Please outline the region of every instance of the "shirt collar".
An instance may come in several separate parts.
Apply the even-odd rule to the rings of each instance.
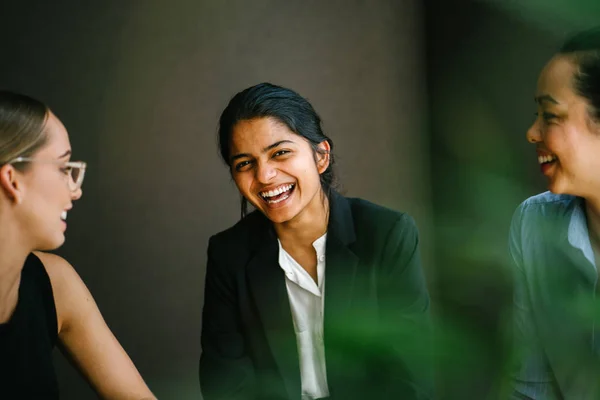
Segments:
[[[568,229],[568,238],[569,244],[573,247],[581,250],[588,261],[595,267],[595,262],[594,255],[589,236],[584,207],[584,200],[581,198],[577,198],[574,202],[574,206],[572,209]]]
[[[313,242],[312,244],[316,252],[318,258],[325,255],[326,242],[327,232]]]

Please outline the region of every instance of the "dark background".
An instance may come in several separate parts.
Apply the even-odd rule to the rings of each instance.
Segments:
[[[310,100],[323,119],[326,132],[334,141],[344,193],[411,213],[419,226],[425,267],[432,294],[437,336],[438,391],[443,399],[484,398],[495,391],[503,367],[510,291],[506,244],[511,214],[520,201],[544,189],[534,153],[523,138],[534,113],[533,93],[538,72],[569,32],[594,24],[600,15],[600,7],[591,1],[348,0],[326,1],[225,0],[72,2],[3,2],[0,6],[0,86],[41,98],[60,117],[70,133],[75,158],[89,162],[82,197],[70,214],[67,242],[58,252],[71,262],[89,287],[106,320],[156,395],[162,399],[200,399],[197,372],[206,247],[209,236],[232,225],[239,218],[239,196],[216,152],[217,118],[232,94],[264,80],[292,88]],[[57,350],[56,363],[64,400],[94,398],[93,392]]]

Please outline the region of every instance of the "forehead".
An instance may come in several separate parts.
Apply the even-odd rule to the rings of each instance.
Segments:
[[[251,151],[255,148],[263,148],[276,142],[283,140],[297,141],[298,136],[293,132],[284,124],[273,118],[268,117],[249,120],[243,120],[239,122],[234,126],[232,134],[231,146],[233,152],[247,152]]]
[[[561,102],[572,100],[576,95],[573,89],[573,76],[577,66],[567,57],[559,55],[552,58],[546,65],[541,72],[538,80],[536,96],[549,95]]]
[[[67,131],[61,121],[50,111],[44,128],[48,139],[46,146],[40,150],[40,153],[46,153],[49,155],[61,155],[66,151],[70,149],[70,143]]]

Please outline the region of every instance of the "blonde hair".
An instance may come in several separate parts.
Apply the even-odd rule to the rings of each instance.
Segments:
[[[0,165],[3,165],[18,157],[28,157],[32,155],[47,143],[47,136],[44,128],[49,114],[49,110],[47,106],[41,102],[28,96],[8,91],[0,90]],[[15,164],[15,168],[24,169],[27,167],[27,163]]]

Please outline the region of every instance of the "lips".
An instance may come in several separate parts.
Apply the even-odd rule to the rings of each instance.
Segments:
[[[544,150],[538,150],[537,152],[538,164],[539,162],[541,172],[545,175],[550,178],[553,174],[551,171],[553,170],[555,166],[558,162],[558,158],[556,155]]]
[[[262,191],[259,194],[262,199],[268,204],[273,205],[285,200],[290,197],[296,186],[295,182],[286,184],[279,185],[271,189]]]
[[[557,156],[549,153],[538,153],[538,163],[541,164],[547,164],[555,162],[557,160]]]

